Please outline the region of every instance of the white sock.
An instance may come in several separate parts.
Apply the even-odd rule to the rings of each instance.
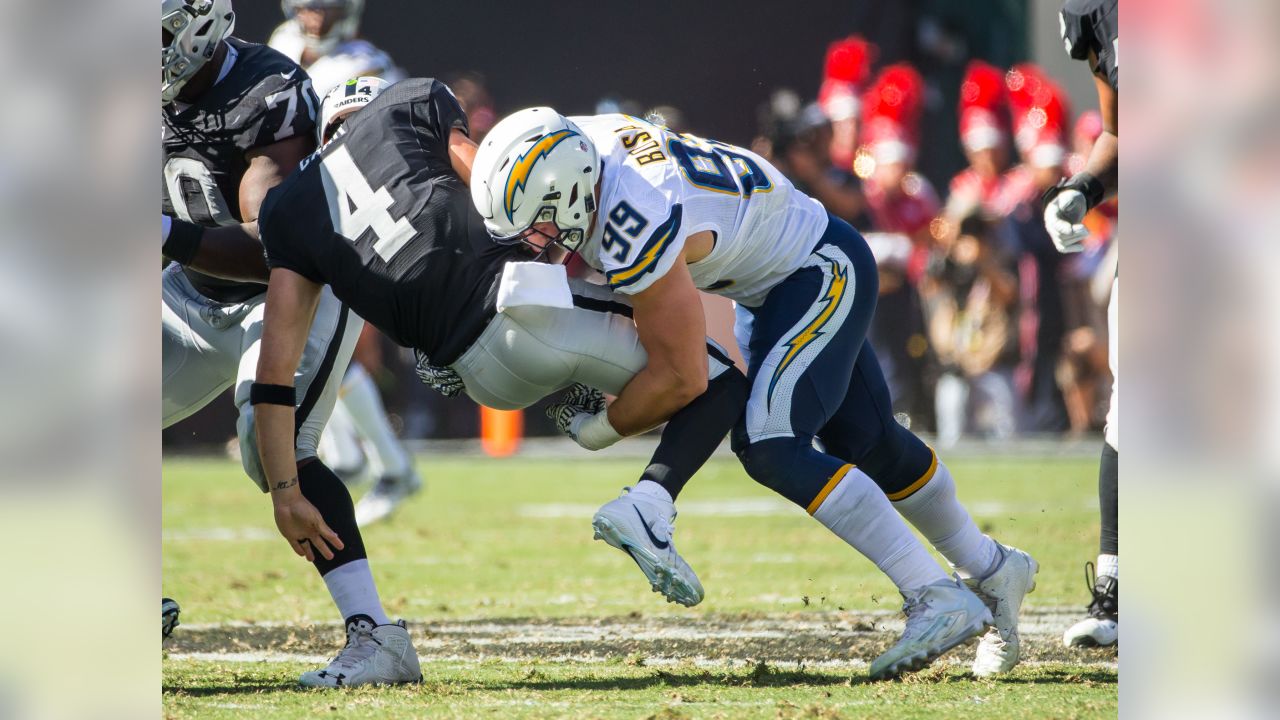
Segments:
[[[864,473],[848,471],[812,514],[814,518],[869,559],[894,582],[900,590],[913,590],[950,579],[897,514],[879,487]]]
[[[398,476],[409,470],[411,461],[387,420],[385,408],[375,384],[364,368],[357,364],[352,364],[344,377],[342,385],[342,401],[351,416],[354,426],[361,437],[372,446],[374,464],[378,474]]]
[[[389,625],[390,621],[383,608],[371,572],[367,559],[359,559],[340,566],[328,572],[323,579],[344,621],[354,615],[361,614],[371,617],[376,625]]]
[[[994,572],[1002,557],[998,544],[979,530],[967,511],[958,500],[952,475],[942,462],[938,460],[933,477],[922,487],[906,498],[892,503],[899,513],[920,531],[929,541],[959,572],[962,577],[984,578]]]
[[[1108,576],[1118,580],[1118,555],[1099,554],[1097,558],[1096,569],[1097,576]]]
[[[630,494],[650,497],[664,501],[668,503],[673,503],[673,500],[669,492],[660,484],[651,480],[642,480],[631,488]]]

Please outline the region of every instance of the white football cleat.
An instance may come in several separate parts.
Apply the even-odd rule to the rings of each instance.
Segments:
[[[1088,617],[1072,626],[1064,634],[1063,639],[1065,647],[1106,647],[1115,645],[1118,641],[1118,579],[1108,576],[1092,577],[1093,567],[1092,563],[1086,563],[1086,577],[1093,599],[1088,609]]]
[[[992,622],[992,614],[980,598],[958,581],[946,580],[912,591],[903,591],[904,603],[903,610],[907,617],[905,630],[899,642],[874,660],[869,668],[869,677],[873,680],[892,678],[906,672],[924,668],[938,657],[976,635]]]
[[[1026,595],[1034,590],[1036,585],[1035,576],[1038,571],[1038,562],[1025,552],[1013,547],[1000,545],[1002,559],[996,570],[984,579],[966,579],[965,583],[992,609],[994,626],[982,637],[972,667],[975,676],[987,677],[1007,672],[1017,665],[1020,655],[1020,639],[1018,627],[1020,609]]]
[[[387,475],[380,478],[374,486],[359,501],[355,507],[356,520],[359,527],[365,527],[388,517],[403,502],[420,491],[423,485],[421,478],[411,466],[406,473],[396,476]]]
[[[351,687],[370,684],[378,685],[420,682],[422,675],[417,654],[403,620],[393,624],[377,625],[367,616],[357,615],[347,621],[347,641],[345,646],[325,669],[303,673],[299,681],[305,687]]]
[[[674,548],[673,534],[676,511],[672,501],[631,492],[632,488],[626,487],[620,497],[604,505],[593,517],[594,536],[627,553],[646,576],[653,590],[664,595],[668,601],[691,607],[698,604],[704,598],[704,590],[695,573]]]

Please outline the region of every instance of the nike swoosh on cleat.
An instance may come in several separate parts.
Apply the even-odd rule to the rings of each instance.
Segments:
[[[637,507],[633,506],[633,509],[641,520],[642,526],[654,546],[660,549],[667,549],[669,545],[669,542],[661,540],[653,534],[648,521],[646,520]]]
[[[297,68],[294,68],[287,73],[281,72],[280,75],[284,80],[288,80],[292,78],[296,72]]]

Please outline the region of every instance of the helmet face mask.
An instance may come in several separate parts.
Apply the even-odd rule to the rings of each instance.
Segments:
[[[161,14],[162,34],[162,105],[167,105],[173,101],[185,85],[215,54],[218,46],[233,31],[235,19],[230,0],[162,0]]]
[[[601,162],[596,148],[576,124],[549,107],[525,109],[502,120],[487,134],[476,155],[472,169],[472,199],[494,241],[504,244],[525,243],[541,253],[551,246],[557,245],[576,252],[586,240],[591,229],[596,209],[596,186],[600,176]],[[559,230],[554,237],[533,227],[541,223],[552,223]],[[543,248],[530,242],[532,230],[551,241]]]
[[[587,228],[578,227],[562,228],[557,221],[557,208],[553,205],[544,205],[539,208],[532,225],[513,235],[504,237],[492,236],[496,243],[504,245],[522,244],[531,250],[538,259],[558,245],[571,253],[577,252],[586,239]],[[550,235],[537,227],[544,224],[554,225],[557,231],[555,235]],[[590,214],[594,215],[594,198],[586,198],[585,204],[591,209]],[[539,234],[546,240],[541,244],[537,244],[530,239]]]

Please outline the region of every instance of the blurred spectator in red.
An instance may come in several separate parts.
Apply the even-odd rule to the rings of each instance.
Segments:
[[[960,221],[958,235],[945,254],[931,265],[923,290],[929,317],[929,334],[942,371],[936,386],[937,426],[939,444],[949,447],[967,433],[976,431],[994,439],[1007,439],[1015,433],[1017,425],[1017,397],[1013,378],[1019,355],[1016,313],[1019,289],[1013,263],[998,247],[989,222],[976,212]]]
[[[1040,195],[1062,177],[1066,159],[1066,128],[1070,115],[1065,92],[1038,67],[1029,63],[1015,66],[1004,77],[1012,112],[1015,143],[1021,159],[1032,180],[1032,192],[1007,217],[1007,227],[1019,250],[1018,275],[1020,292],[1019,327],[1020,361],[1015,374],[1015,384],[1022,397],[1024,410],[1022,430],[1034,433],[1061,432],[1069,429],[1068,415],[1056,371],[1067,329],[1062,288],[1064,261],[1044,229]]]
[[[929,227],[941,207],[936,192],[928,180],[914,171],[919,135],[919,122],[925,88],[922,77],[910,65],[898,64],[884,68],[863,98],[861,118],[861,143],[854,160],[855,174],[862,179],[873,229],[877,231],[903,233],[913,241],[913,253],[907,269],[909,282],[918,283],[923,276],[931,244]]]
[[[884,68],[863,98],[860,125],[861,143],[854,160],[854,172],[862,179],[871,223],[863,229],[882,234],[874,245],[881,278],[878,308],[867,337],[881,362],[896,412],[908,414],[917,430],[931,425],[933,403],[926,388],[926,374],[930,358],[918,288],[926,268],[931,247],[929,228],[940,207],[933,186],[914,170],[919,140],[919,122],[925,88],[922,78],[911,66],[900,64]],[[905,240],[906,245],[889,252],[889,238]]]
[[[855,34],[829,44],[824,65],[824,78],[819,92],[818,103],[831,125],[831,140],[828,148],[832,164],[845,171],[851,170],[858,143],[859,98],[863,85],[870,76],[871,67],[877,53],[877,47]]]
[[[979,209],[990,219],[1006,217],[1020,203],[1028,199],[1033,193],[1032,177],[1025,166],[1012,164],[1009,131],[1009,111],[1004,72],[982,61],[973,61],[969,65],[962,83],[958,110],[960,139],[969,165],[951,180],[945,216],[952,223],[938,234],[953,239],[960,219]]]

